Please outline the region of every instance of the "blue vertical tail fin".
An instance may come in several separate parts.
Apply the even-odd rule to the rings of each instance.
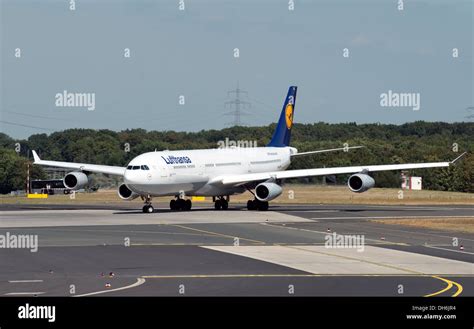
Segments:
[[[282,147],[289,146],[291,134],[291,130],[293,123],[293,119],[295,103],[296,100],[297,86],[290,86],[281,113],[280,117],[273,135],[271,141],[266,145],[273,147]]]

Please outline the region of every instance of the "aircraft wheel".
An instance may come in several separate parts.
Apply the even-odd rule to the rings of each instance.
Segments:
[[[188,199],[185,202],[184,206],[185,210],[189,211],[190,209],[191,211],[192,205],[192,201]]]
[[[154,209],[152,205],[144,205],[142,209],[143,211],[143,213],[153,213],[154,211]]]
[[[250,210],[256,210],[256,205],[254,200],[248,200],[247,205],[247,209]]]
[[[170,202],[170,209],[173,210],[177,210],[177,203],[175,199],[172,199]]]
[[[184,199],[179,199],[175,202],[177,202],[177,209],[180,210],[186,210],[186,203]]]
[[[215,210],[221,210],[222,206],[221,200],[216,200],[215,203]]]
[[[268,202],[264,202],[260,201],[257,204],[258,210],[261,211],[267,211],[269,207],[269,203]]]
[[[222,210],[227,210],[228,208],[228,202],[225,200],[221,200],[221,204]]]

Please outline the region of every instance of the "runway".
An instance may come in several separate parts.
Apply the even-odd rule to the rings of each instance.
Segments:
[[[165,205],[158,204],[155,214],[145,214],[129,205],[119,204],[102,206],[74,205],[35,206],[31,205],[0,205],[0,235],[38,235],[38,252],[25,249],[0,248],[2,263],[0,270],[0,296],[214,296],[474,296],[474,234],[450,232],[376,223],[369,220],[384,218],[431,218],[456,217],[474,219],[474,206],[375,206],[353,205],[273,205],[270,212],[251,212],[238,205],[226,211],[214,211],[208,204],[198,205],[190,212],[170,212]],[[327,236],[336,233],[340,235],[363,236],[365,242],[358,248],[344,248],[330,247],[326,244]],[[453,238],[459,243],[453,246]]]

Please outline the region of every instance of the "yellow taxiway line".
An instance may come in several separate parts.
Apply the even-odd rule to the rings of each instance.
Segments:
[[[448,279],[437,276],[432,276],[432,277],[445,282],[447,285],[446,287],[438,291],[424,296],[425,297],[431,297],[439,295],[451,289],[453,286],[454,284],[457,288],[457,291],[451,296],[454,297],[455,297],[461,294],[463,290],[463,289],[462,285],[458,283]]]

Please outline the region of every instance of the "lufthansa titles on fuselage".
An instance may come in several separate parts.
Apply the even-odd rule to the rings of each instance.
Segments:
[[[189,157],[185,156],[173,156],[171,155],[166,157],[162,156],[162,157],[166,164],[181,164],[192,163],[191,159]]]

